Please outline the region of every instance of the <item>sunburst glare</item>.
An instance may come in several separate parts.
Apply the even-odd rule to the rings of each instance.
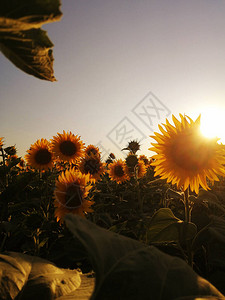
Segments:
[[[225,130],[224,132],[225,124],[225,111],[224,109],[220,109],[217,107],[209,107],[202,110],[201,115],[201,127],[200,125],[201,132],[205,137],[209,138],[218,137],[219,139],[219,143],[225,143]]]

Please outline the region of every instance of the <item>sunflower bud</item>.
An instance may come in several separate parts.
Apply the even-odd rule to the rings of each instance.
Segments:
[[[129,145],[125,148],[121,150],[123,151],[124,150],[128,150],[131,152],[129,153],[136,154],[137,151],[140,150],[140,144],[136,141],[131,141],[127,144]]]

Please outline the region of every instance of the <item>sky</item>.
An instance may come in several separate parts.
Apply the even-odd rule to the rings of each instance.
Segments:
[[[0,136],[4,136],[5,146],[16,145],[19,156],[24,156],[31,144],[42,138],[50,139],[59,132],[68,131],[80,136],[84,143],[98,145],[104,160],[111,151],[119,158],[122,154],[121,149],[125,147],[130,140],[138,140],[142,146],[139,154],[153,155],[148,149],[153,141],[149,136],[158,130],[158,124],[164,123],[166,118],[171,119],[172,113],[179,118],[179,113],[186,114],[195,120],[201,113],[209,132],[216,125],[225,129],[225,1],[217,0],[96,0],[78,0],[70,1],[62,0],[61,10],[63,14],[61,21],[48,24],[43,27],[53,43],[54,67],[56,82],[44,81],[27,74],[18,69],[0,53]],[[221,142],[225,137],[225,132],[221,132]]]

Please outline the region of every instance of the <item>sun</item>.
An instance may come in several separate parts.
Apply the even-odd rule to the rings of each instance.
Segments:
[[[225,109],[220,108],[216,107],[208,107],[204,109],[203,109],[201,113],[201,124],[200,128],[201,132],[204,136],[208,138],[212,138],[216,137],[219,138],[219,143],[221,143],[225,144],[225,130],[224,132],[225,124]]]

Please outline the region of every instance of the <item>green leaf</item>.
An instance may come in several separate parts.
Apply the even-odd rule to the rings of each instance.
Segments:
[[[207,281],[199,276],[181,259],[167,255],[153,246],[149,247],[135,240],[108,231],[101,228],[81,217],[68,214],[65,218],[66,225],[73,234],[76,239],[81,243],[92,264],[93,268],[96,273],[96,283],[94,292],[90,299],[95,300],[116,300],[114,299],[133,300],[142,299],[167,300],[179,298],[188,299],[188,296],[212,296],[224,297],[221,293]]]
[[[42,299],[55,299],[55,298],[67,295],[79,288],[81,281],[80,273],[76,270],[70,270],[57,268],[55,265],[50,262],[40,258],[13,252],[2,254],[0,254],[0,294],[2,300],[17,299],[29,300]]]
[[[216,207],[224,213],[225,213],[225,208],[221,205],[219,200],[217,196],[213,193],[212,192],[201,189],[199,192],[197,199],[197,200],[201,202],[206,201],[210,204],[214,205]]]
[[[184,197],[184,193],[183,192],[179,192],[171,189],[169,188],[167,191],[167,193],[168,197],[169,197],[177,199],[182,199],[182,201]]]
[[[45,31],[39,28],[42,25],[49,22],[57,21],[60,19],[62,14],[59,9],[60,4],[60,0],[22,0],[18,1],[14,0],[0,0],[0,49],[5,56],[19,68],[25,72],[39,78],[51,81],[55,81],[53,73],[53,60],[52,49],[53,45]]]
[[[193,249],[196,250],[202,247],[203,245],[206,246],[207,252],[208,261],[211,265],[216,266],[221,268],[222,266],[225,270],[225,220],[219,217],[214,216],[210,216],[211,221],[210,222],[207,226],[202,229],[196,236],[193,242]]]
[[[148,243],[168,242],[175,241],[177,242],[192,239],[195,235],[197,231],[195,224],[191,223],[186,223],[175,217],[172,211],[168,208],[161,208],[154,214],[149,224],[149,228],[147,233]]]

